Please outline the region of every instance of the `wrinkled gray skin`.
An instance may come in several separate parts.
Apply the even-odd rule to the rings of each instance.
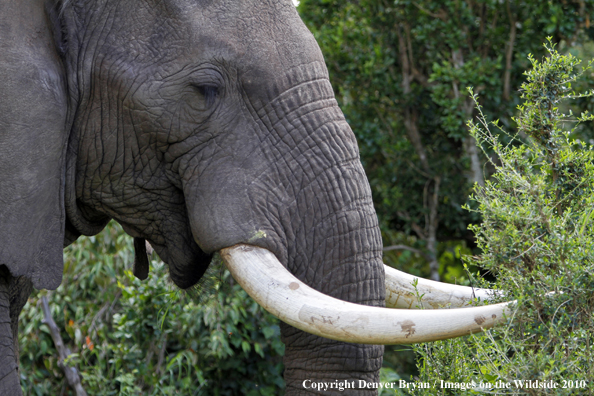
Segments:
[[[20,394],[17,366],[16,319],[32,287],[54,289],[61,283],[63,247],[82,235],[95,235],[110,218],[116,219],[131,236],[148,240],[169,267],[172,280],[183,289],[194,285],[204,272],[214,251],[242,242],[270,249],[295,276],[319,291],[344,300],[375,306],[384,305],[384,277],[381,259],[381,239],[367,181],[361,166],[355,138],[336,103],[320,49],[298,16],[290,0],[265,1],[259,0],[72,0],[65,5],[42,0],[0,1],[0,265],[0,394]],[[341,343],[313,336],[282,324],[282,338],[286,345],[285,374],[288,395],[303,394],[303,380],[377,380],[384,347]],[[374,395],[373,390],[356,390],[339,394]]]

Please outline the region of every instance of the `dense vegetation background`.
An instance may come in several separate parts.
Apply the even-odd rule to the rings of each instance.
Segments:
[[[338,100],[359,141],[361,154],[371,185],[384,239],[386,263],[413,274],[458,283],[469,283],[478,268],[475,261],[468,261],[466,271],[461,256],[481,253],[474,234],[467,226],[481,222],[480,212],[461,209],[463,205],[476,210],[480,203],[469,199],[474,183],[482,187],[496,170],[497,155],[487,143],[481,152],[465,121],[477,117],[475,104],[465,88],[472,85],[487,119],[497,120],[508,130],[514,130],[524,71],[530,68],[529,53],[539,60],[547,52],[541,43],[549,35],[561,53],[571,52],[587,59],[594,56],[593,0],[568,1],[468,1],[301,0],[298,10],[322,48]],[[66,250],[64,282],[56,292],[35,292],[21,315],[21,357],[23,385],[27,395],[70,394],[39,304],[46,295],[64,340],[74,354],[68,363],[79,367],[87,393],[95,395],[133,394],[274,395],[282,393],[282,349],[277,321],[255,304],[225,272],[215,267],[201,289],[188,294],[178,292],[169,281],[166,267],[154,256],[149,279],[140,283],[130,272],[133,259],[132,240],[116,225],[110,225],[100,236],[82,239]],[[386,380],[427,374],[421,366],[435,356],[470,347],[453,343],[445,350],[417,350],[418,356],[409,348],[388,346],[382,374]],[[589,144],[594,143],[592,124],[584,123],[571,136]],[[594,110],[594,100],[582,97],[566,108]],[[590,72],[580,84],[594,88],[594,77]]]
[[[530,66],[528,53],[539,59],[547,53],[542,44],[549,35],[562,52],[570,51],[586,59],[594,58],[594,20],[594,1],[525,1],[493,0],[396,1],[378,0],[343,1],[329,0],[302,0],[299,7],[301,15],[321,46],[338,101],[359,141],[361,157],[371,185],[386,250],[383,262],[412,274],[465,285],[470,281],[460,259],[465,254],[478,254],[475,237],[467,225],[480,222],[479,213],[462,209],[463,204],[475,209],[478,205],[469,199],[475,182],[482,186],[494,170],[469,133],[466,121],[477,116],[474,102],[465,87],[473,86],[487,119],[498,120],[509,132],[515,129],[514,116],[521,101],[519,89],[525,78],[524,73]],[[383,364],[399,373],[416,373],[415,356],[403,347],[388,347]],[[594,143],[594,133],[590,122],[575,133],[587,142]],[[594,110],[592,99],[578,99],[574,104],[577,114],[585,110]],[[582,86],[594,87],[592,74],[582,80]],[[474,272],[478,269],[469,262],[469,271]]]
[[[40,305],[42,297],[47,296],[54,320],[60,329],[65,343],[74,352],[68,364],[78,366],[84,388],[89,395],[275,395],[282,389],[282,357],[285,346],[281,343],[278,321],[253,301],[218,263],[214,262],[202,289],[180,292],[169,279],[166,267],[154,254],[148,280],[140,281],[134,277],[131,270],[134,257],[133,242],[116,223],[112,222],[103,232],[94,237],[84,238],[65,249],[65,267],[63,284],[55,291],[34,292],[20,316],[21,376],[25,395],[62,395],[74,394],[68,387]]]

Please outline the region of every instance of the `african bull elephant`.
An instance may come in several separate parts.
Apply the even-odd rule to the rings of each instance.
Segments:
[[[33,287],[53,289],[60,285],[63,265],[62,249],[82,235],[95,235],[113,218],[136,240],[138,262],[141,267],[146,239],[168,265],[171,278],[180,288],[189,288],[201,278],[214,252],[221,251],[234,276],[260,303],[283,320],[282,337],[286,345],[285,374],[288,394],[308,393],[304,380],[364,380],[377,382],[384,344],[433,340],[479,330],[500,320],[505,307],[469,308],[436,312],[389,310],[382,306],[411,306],[401,289],[409,286],[402,274],[385,273],[381,258],[382,242],[368,184],[360,162],[356,140],[335,100],[321,52],[289,0],[68,0],[1,0],[0,9],[0,394],[20,395],[18,371],[17,316]],[[467,290],[442,289],[446,299],[469,299]],[[429,296],[442,286],[420,282]],[[375,394],[373,389],[347,390],[354,394]],[[385,293],[385,281],[398,286]],[[136,268],[137,275],[145,277],[145,268]]]

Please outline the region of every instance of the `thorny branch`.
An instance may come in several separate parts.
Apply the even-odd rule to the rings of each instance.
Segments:
[[[51,336],[58,351],[59,355],[58,365],[61,367],[65,374],[68,383],[72,389],[74,389],[77,396],[87,396],[87,394],[83,388],[81,383],[79,374],[76,367],[67,365],[65,362],[72,354],[68,347],[66,347],[60,334],[60,330],[54,321],[49,306],[48,301],[46,296],[42,296],[41,303],[42,301],[42,307],[44,314],[44,323],[49,327]]]

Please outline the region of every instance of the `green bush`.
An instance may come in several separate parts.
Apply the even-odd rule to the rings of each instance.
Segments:
[[[466,262],[484,268],[498,277],[494,287],[502,291],[499,301],[515,301],[507,324],[482,333],[459,339],[415,346],[419,357],[419,381],[436,382],[435,394],[460,394],[460,389],[441,389],[439,380],[457,383],[475,383],[469,393],[518,394],[586,394],[594,389],[594,293],[594,150],[591,146],[572,138],[572,132],[579,122],[591,121],[594,117],[585,113],[578,117],[560,112],[562,101],[582,96],[572,92],[572,83],[583,73],[591,73],[592,62],[581,71],[575,71],[580,63],[573,55],[559,55],[550,41],[545,46],[549,54],[541,63],[529,55],[533,68],[525,74],[528,81],[522,85],[522,97],[525,101],[516,118],[518,133],[511,137],[512,143],[504,145],[490,129],[499,123],[487,123],[481,113],[478,124],[470,121],[471,132],[478,142],[497,154],[491,163],[497,171],[484,187],[476,186],[472,199],[478,203],[478,209],[483,219],[482,223],[471,226],[482,252],[481,256],[467,257]],[[527,388],[525,381],[540,381],[529,383],[537,387]],[[483,280],[475,279],[476,284],[486,284]],[[509,388],[496,386],[509,383]]]
[[[63,284],[54,292],[35,292],[21,314],[20,331],[22,385],[26,395],[48,395],[69,394],[63,372],[58,366],[57,354],[47,326],[43,324],[43,313],[38,303],[42,295],[48,295],[53,317],[61,331],[64,341],[74,354],[68,363],[76,365],[81,373],[83,386],[89,395],[278,395],[284,392],[282,357],[284,351],[277,319],[266,312],[245,293],[229,274],[214,263],[209,279],[216,279],[189,293],[178,290],[168,279],[167,266],[153,258],[149,278],[143,282],[136,279],[129,268],[134,258],[132,238],[126,236],[117,224],[112,223],[105,231],[94,237],[82,239],[65,250],[65,266]]]

